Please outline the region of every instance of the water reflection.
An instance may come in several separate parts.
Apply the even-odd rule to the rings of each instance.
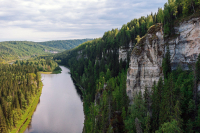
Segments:
[[[43,84],[44,84],[42,92],[40,99],[40,104],[38,104],[37,109],[34,114],[33,114],[31,123],[30,123],[25,132],[26,133],[40,133],[45,132],[52,133],[80,133],[82,132],[84,119],[83,106],[80,89],[75,86],[73,82],[69,73],[69,69],[65,68],[66,67],[61,66],[62,70],[62,74],[45,74],[47,75],[42,74]]]
[[[73,80],[73,78],[71,77],[73,81],[75,86],[76,91],[79,96],[81,101],[83,102],[83,94],[80,87],[77,85],[76,86],[76,82],[77,81]]]

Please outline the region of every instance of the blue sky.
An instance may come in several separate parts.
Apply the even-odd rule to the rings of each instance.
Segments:
[[[163,7],[167,0],[0,0],[0,41],[37,41],[60,40],[74,39],[91,38],[95,38],[102,37],[105,32],[112,29],[117,28],[121,28],[122,25],[125,24],[135,18],[138,18],[142,16],[146,16],[152,12],[154,13],[158,11],[158,7]]]

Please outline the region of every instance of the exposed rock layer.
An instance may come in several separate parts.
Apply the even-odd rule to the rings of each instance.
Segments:
[[[168,39],[165,40],[165,43],[169,45],[171,57],[172,67],[172,69],[176,69],[179,64],[181,65],[183,69],[188,70],[189,68],[189,66],[194,65],[200,52],[200,18],[194,18],[188,21],[185,21],[179,25],[180,26],[174,28],[175,30],[176,37],[173,36]]]
[[[119,48],[119,61],[122,60],[122,61],[126,61],[127,59],[127,55],[128,57],[129,52],[131,52],[133,48],[133,44],[132,41],[130,41],[128,47],[123,47],[123,46]]]

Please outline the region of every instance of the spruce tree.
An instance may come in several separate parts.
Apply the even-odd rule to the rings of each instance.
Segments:
[[[154,131],[158,129],[159,127],[159,118],[161,105],[162,95],[161,96],[163,87],[163,82],[162,78],[160,78],[157,87],[154,83],[153,89],[152,87],[153,93],[151,97],[152,101],[152,107],[151,105],[152,113],[152,121],[151,126],[152,124],[151,128],[152,126],[152,131]]]
[[[174,110],[173,119],[175,119],[177,121],[178,125],[179,128],[182,129],[182,125],[183,119],[182,121],[181,115],[182,113],[180,107],[180,103],[178,99],[176,102],[175,108],[174,106]]]
[[[171,62],[170,58],[171,60],[170,53],[169,46],[167,46],[167,51],[165,55],[165,59],[164,57],[162,65],[163,69],[163,73],[165,78],[168,79],[169,74],[171,71]]]
[[[145,128],[144,133],[150,133],[150,122],[151,118],[150,120],[150,115],[148,111],[145,123]]]

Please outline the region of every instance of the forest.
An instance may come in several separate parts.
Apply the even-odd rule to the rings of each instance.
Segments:
[[[188,20],[194,17],[200,17],[200,0],[169,0],[164,6],[164,8],[159,8],[157,13],[144,16],[138,19],[134,19],[121,27],[121,29],[113,29],[110,31],[105,32],[102,38],[98,38],[84,43],[75,48],[55,55],[54,58],[61,61],[60,63],[69,67],[72,75],[83,88],[84,107],[85,119],[83,132],[88,133],[99,133],[101,132],[110,133],[114,132],[119,133],[128,133],[143,132],[147,133],[152,132],[160,133],[165,132],[196,132],[200,131],[200,107],[199,96],[197,93],[197,84],[200,80],[199,76],[200,66],[200,55],[198,58],[195,69],[191,69],[187,71],[182,71],[181,66],[176,70],[172,71],[170,64],[170,54],[168,50],[163,61],[163,66],[164,79],[161,78],[157,84],[155,83],[150,92],[146,90],[144,95],[140,94],[134,97],[134,102],[130,107],[129,100],[126,94],[126,75],[129,64],[130,52],[127,56],[127,60],[125,61],[119,60],[118,49],[121,47],[128,48],[130,40],[135,44],[139,43],[142,36],[146,35],[148,28],[157,23],[163,23],[164,37],[166,38],[171,36],[175,36],[174,26],[185,20]]]
[[[61,68],[58,66],[57,62],[56,62],[51,58],[53,57],[45,56],[39,56],[37,57],[31,58],[27,60],[17,60],[13,63],[19,65],[27,65],[37,68],[38,71],[41,72],[46,72],[59,73],[61,72]]]
[[[15,64],[11,65],[5,64],[0,64],[0,132],[2,133],[6,133],[19,130],[20,126],[23,125],[24,121],[27,119],[26,116],[29,112],[33,102],[34,102],[40,91],[42,86],[40,82],[41,82],[41,77],[39,73],[38,72],[37,68],[34,67],[29,65],[20,65]]]

